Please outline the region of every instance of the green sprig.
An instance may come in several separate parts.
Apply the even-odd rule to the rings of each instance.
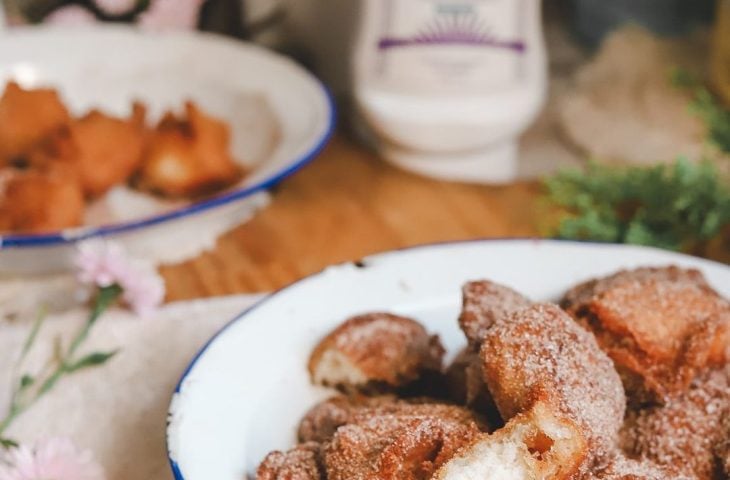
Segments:
[[[3,434],[18,417],[52,389],[64,376],[73,374],[81,370],[102,365],[115,356],[118,351],[106,352],[95,352],[76,359],[78,350],[87,338],[91,330],[105,311],[122,295],[122,289],[116,284],[99,290],[93,304],[92,310],[87,320],[81,329],[72,339],[67,350],[55,355],[56,359],[55,365],[49,373],[41,378],[37,378],[29,374],[25,374],[21,376],[12,392],[10,406],[8,413],[0,422],[0,447],[11,448],[18,445],[14,440],[3,438]],[[33,347],[44,322],[45,318],[45,310],[36,319],[29,335],[22,348],[18,362],[19,366]]]
[[[558,238],[575,239],[654,246],[674,250],[696,251],[730,225],[730,187],[711,163],[693,164],[684,159],[679,159],[673,164],[648,167],[614,167],[591,163],[585,171],[575,169],[561,172],[545,180],[547,204],[562,211],[555,224],[549,226],[549,234]]]
[[[690,106],[690,111],[702,120],[708,128],[708,141],[725,154],[730,154],[730,111],[724,107],[717,97],[695,76],[683,69],[675,69],[671,75],[671,81],[675,86],[689,91],[693,97]]]

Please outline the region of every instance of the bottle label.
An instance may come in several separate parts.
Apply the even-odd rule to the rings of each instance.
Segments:
[[[487,88],[510,87],[521,80],[523,65],[528,49],[526,28],[528,15],[528,0],[378,0],[383,2],[377,37],[376,54],[371,57],[376,63],[371,71],[375,81],[386,87],[402,89],[406,81],[413,92],[483,91]]]

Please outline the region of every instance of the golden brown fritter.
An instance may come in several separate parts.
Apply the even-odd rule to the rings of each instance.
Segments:
[[[588,440],[593,462],[600,462],[602,456],[613,450],[617,442],[619,430],[623,422],[626,402],[623,387],[611,361],[599,348],[593,336],[578,325],[559,306],[548,304],[538,304],[522,310],[490,327],[483,339],[481,355],[485,380],[503,418],[507,421],[519,413],[529,411],[535,401],[543,399],[576,422]]]
[[[51,89],[40,89],[26,90],[22,88],[15,82],[9,82],[0,100],[0,166],[10,164],[20,159],[39,141],[56,130],[68,125],[71,121],[68,111],[61,101],[56,91]]]
[[[301,443],[312,442],[317,442],[321,443],[331,439],[337,428],[348,423],[356,411],[366,408],[377,407],[398,402],[398,398],[394,396],[380,396],[370,397],[359,395],[348,396],[339,395],[319,403],[310,409],[301,420],[298,431],[298,438]]]
[[[298,446],[286,452],[273,452],[268,455],[257,469],[256,476],[256,480],[318,480],[326,478],[321,470],[319,456],[320,458],[320,445],[316,443],[306,443]]]
[[[622,447],[631,456],[650,460],[661,466],[677,469],[684,474],[700,480],[712,480],[724,478],[723,459],[718,457],[717,447],[727,440],[727,431],[722,421],[730,415],[730,387],[727,372],[716,370],[706,374],[692,382],[689,390],[669,397],[665,405],[630,411],[622,433]]]
[[[509,288],[490,281],[484,280],[467,283],[462,290],[463,302],[462,311],[459,318],[459,324],[473,350],[477,351],[481,344],[481,340],[494,323],[521,309],[529,307],[532,303],[528,298]]]
[[[338,387],[347,391],[367,390],[373,388],[395,388],[402,387],[417,380],[427,372],[441,370],[444,351],[437,336],[430,336],[423,326],[411,319],[384,313],[372,313],[351,318],[341,325],[320,342],[311,355],[308,367],[313,383]]]
[[[472,415],[466,410],[446,405],[430,404],[409,405],[401,403],[382,407],[357,411],[346,425],[339,427],[325,447],[324,462],[328,480],[368,480],[377,479],[428,480],[438,468],[451,458],[458,450],[482,434]]]
[[[671,395],[685,390],[696,376],[709,368],[725,363],[727,346],[730,339],[730,304],[711,289],[699,271],[669,267],[662,269],[642,269],[622,272],[607,278],[578,286],[566,295],[562,305],[595,334],[600,346],[612,358],[623,378],[630,396],[639,403],[654,399],[663,400]]]
[[[84,201],[82,192],[77,183],[65,175],[32,171],[26,172],[12,172],[3,183],[0,199],[0,232],[46,233],[80,225],[82,221],[84,210]]]
[[[366,416],[399,415],[436,415],[466,422],[475,422],[481,430],[489,430],[488,424],[476,413],[461,407],[441,403],[437,400],[425,397],[407,399],[403,399],[390,395],[370,397],[359,395],[349,396],[339,395],[321,402],[310,409],[301,421],[298,432],[299,441],[303,443],[310,442],[324,443],[330,440],[339,427],[351,423],[357,419]]]
[[[186,118],[178,118],[169,113],[163,118],[152,135],[136,180],[140,188],[169,197],[189,197],[207,194],[235,183],[242,175],[241,169],[230,155],[230,134],[228,126],[223,122],[205,114],[189,101],[186,105]]]
[[[75,164],[82,186],[87,197],[94,198],[101,195],[117,184],[125,183],[140,164],[146,140],[146,132],[144,124],[145,110],[140,104],[136,104],[131,118],[126,120],[109,116],[97,111],[92,111],[72,124],[70,131],[77,153]]]
[[[516,415],[502,428],[490,435],[480,435],[450,458],[434,475],[433,480],[453,480],[476,479],[482,480],[533,479],[567,480],[577,478],[587,462],[588,454],[588,443],[580,426],[567,416],[544,400],[537,400],[528,411]]]

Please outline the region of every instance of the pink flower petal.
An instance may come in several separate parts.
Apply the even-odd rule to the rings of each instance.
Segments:
[[[159,306],[164,299],[165,291],[164,282],[154,267],[150,263],[131,258],[124,251],[121,246],[115,243],[96,240],[80,243],[77,248],[78,252],[75,262],[77,273],[77,280],[83,285],[101,288],[117,285],[122,289],[122,301],[140,316],[148,314]]]
[[[81,451],[68,438],[54,438],[42,441],[31,447],[23,445],[16,449],[10,450],[2,459],[0,466],[0,480],[105,480],[105,474],[100,465],[94,460],[91,452],[87,450]]]
[[[92,12],[78,5],[67,5],[69,6],[62,7],[54,11],[44,18],[44,22],[55,25],[71,27],[89,25],[96,22],[96,18]]]

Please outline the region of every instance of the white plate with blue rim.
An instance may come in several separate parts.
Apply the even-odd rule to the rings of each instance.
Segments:
[[[206,111],[228,122],[231,128],[233,154],[250,173],[238,184],[213,197],[200,201],[183,203],[167,202],[121,187],[115,188],[101,200],[88,208],[84,226],[40,235],[0,234],[0,273],[47,272],[68,269],[76,242],[97,237],[109,238],[124,244],[132,254],[160,263],[181,261],[212,245],[218,236],[252,215],[266,200],[262,192],[293,173],[317,156],[331,135],[335,122],[333,101],[322,83],[291,60],[258,46],[216,35],[197,32],[152,33],[121,26],[71,28],[35,27],[11,29],[0,34],[0,86],[13,79],[25,87],[52,87],[57,89],[73,114],[82,114],[94,107],[116,115],[127,115],[135,99],[147,104],[151,123],[168,109],[180,110],[185,100],[193,100]]]
[[[486,278],[505,284],[537,300],[557,300],[570,286],[629,267],[674,265],[699,269],[722,295],[730,298],[730,267],[702,259],[646,247],[539,240],[484,240],[426,246],[377,255],[358,261],[329,268],[273,294],[235,319],[209,342],[193,360],[183,375],[171,402],[167,435],[170,461],[175,478],[179,480],[239,480],[252,476],[258,464],[269,451],[287,449],[295,445],[297,425],[304,413],[318,401],[332,395],[331,391],[311,385],[306,367],[309,354],[319,340],[348,317],[365,312],[386,311],[413,317],[438,334],[451,355],[466,344],[457,324],[461,303],[461,286],[468,281]]]

